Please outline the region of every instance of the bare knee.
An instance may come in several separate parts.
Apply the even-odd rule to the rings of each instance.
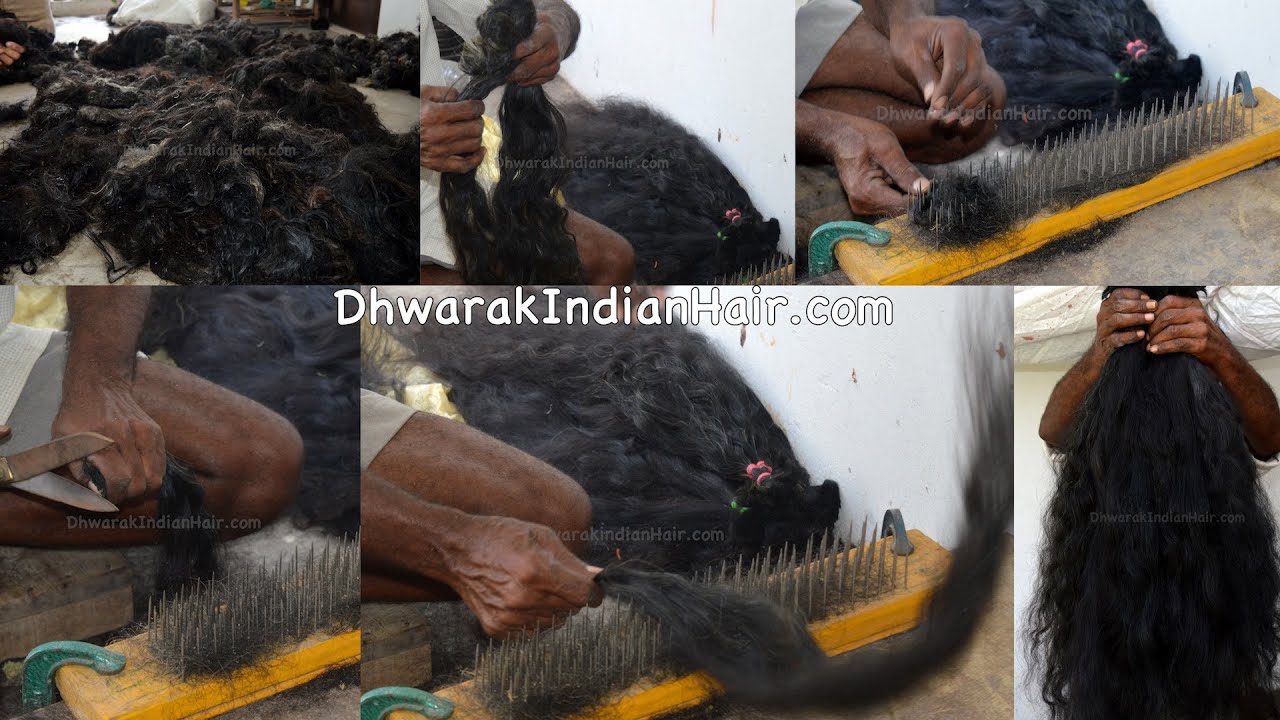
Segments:
[[[260,416],[250,421],[235,477],[241,488],[236,506],[242,519],[256,520],[258,525],[271,522],[289,507],[297,493],[300,482],[304,455],[303,441],[299,433],[289,421],[275,413],[264,409]]]
[[[570,209],[565,228],[574,236],[588,285],[626,285],[633,281],[635,266],[635,251],[629,242],[617,232]]]

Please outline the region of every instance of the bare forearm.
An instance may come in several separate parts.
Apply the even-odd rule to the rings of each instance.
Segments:
[[[576,47],[576,43],[580,32],[580,20],[578,14],[563,0],[534,0],[534,6],[539,13],[544,13],[551,21],[555,27],[562,51],[562,59],[570,56]]]
[[[66,376],[67,382],[74,383],[84,379],[132,383],[140,333],[146,316],[150,295],[149,289],[130,287],[69,287],[66,291],[70,332]]]
[[[455,509],[429,502],[383,478],[373,471],[366,470],[362,475],[362,562],[370,569],[396,575],[407,573],[415,577],[432,580],[454,587],[456,582],[448,559],[465,551],[469,539],[474,533],[475,517]]]
[[[896,21],[907,18],[921,16],[928,16],[936,14],[936,0],[862,0],[863,12],[877,29],[887,37],[890,31],[890,26]]]
[[[1109,353],[1095,344],[1059,381],[1052,392],[1041,419],[1039,434],[1048,445],[1056,449],[1061,447],[1069,430],[1073,417],[1091,388],[1098,380]]]
[[[797,153],[799,157],[812,160],[818,159],[832,161],[835,156],[839,138],[845,134],[846,129],[836,113],[803,100],[798,99],[795,106],[796,124],[796,139]]]
[[[1258,458],[1268,459],[1280,453],[1280,406],[1274,391],[1255,369],[1229,342],[1217,344],[1218,351],[1206,358],[1206,364],[1221,381],[1234,401],[1240,414],[1242,427],[1251,449]]]

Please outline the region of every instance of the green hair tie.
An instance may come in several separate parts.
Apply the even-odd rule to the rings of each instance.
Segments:
[[[740,505],[735,497],[730,504],[731,509],[737,510],[738,512],[743,513],[747,512],[750,508],[748,506]]]
[[[1112,76],[1117,80],[1123,83],[1129,82],[1130,77],[1126,75],[1123,75],[1118,71]]]

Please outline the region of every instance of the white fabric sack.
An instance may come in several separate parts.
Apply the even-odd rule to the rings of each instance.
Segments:
[[[120,26],[143,20],[167,23],[190,25],[201,25],[213,19],[216,9],[215,0],[123,0],[118,11],[112,20],[114,24]]]
[[[1019,287],[1015,293],[1015,359],[1018,366],[1071,365],[1086,351],[1096,332],[1096,317],[1101,301],[1102,286],[1077,287]],[[1209,286],[1204,297],[1204,304],[1209,315],[1245,358],[1252,360],[1280,354],[1280,287],[1232,286]]]

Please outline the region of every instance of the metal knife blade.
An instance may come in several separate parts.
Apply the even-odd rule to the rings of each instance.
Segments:
[[[89,489],[73,481],[51,472],[45,472],[26,479],[3,486],[40,496],[73,507],[96,512],[118,512],[118,507]]]
[[[3,458],[8,468],[8,482],[22,481],[63,466],[73,461],[83,459],[114,444],[112,440],[98,433],[82,432],[56,438],[49,442]],[[0,476],[0,485],[5,484],[6,478]]]

